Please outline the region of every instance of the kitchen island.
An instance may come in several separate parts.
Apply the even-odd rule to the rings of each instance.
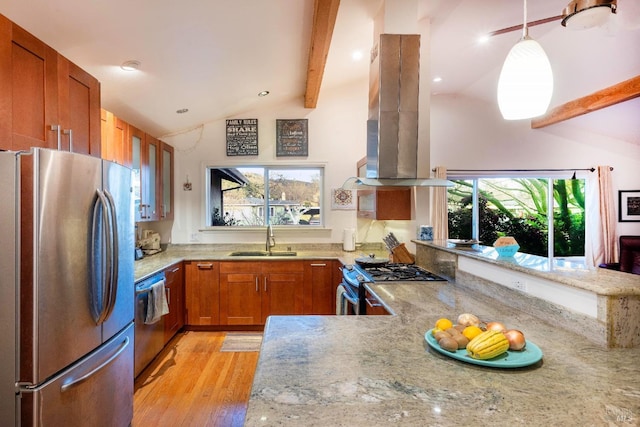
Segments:
[[[585,338],[453,283],[435,283],[421,284],[400,282],[387,284],[373,284],[369,287],[397,315],[393,316],[275,316],[268,319],[245,422],[245,426],[387,426],[391,425],[426,426],[494,425],[499,426],[526,425],[570,425],[608,426],[639,425],[640,416],[640,349],[609,349],[595,344]],[[429,349],[423,336],[441,316],[454,319],[462,312],[476,313],[483,320],[500,320],[510,327],[521,329],[529,340],[539,346],[544,354],[542,361],[526,368],[500,369],[483,367],[455,360]]]

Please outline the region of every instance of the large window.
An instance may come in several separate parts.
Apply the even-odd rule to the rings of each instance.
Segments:
[[[324,222],[322,211],[322,195],[323,167],[266,167],[248,166],[229,168],[212,167],[207,169],[207,194],[208,226],[225,226],[248,227],[271,225],[302,226],[321,226]]]
[[[517,178],[478,178],[454,180],[455,186],[448,190],[449,237],[460,239],[479,239],[484,245],[491,246],[499,236],[513,236],[520,244],[520,252],[549,257],[561,257],[584,256],[585,240],[585,218],[584,179],[565,179],[521,177]]]

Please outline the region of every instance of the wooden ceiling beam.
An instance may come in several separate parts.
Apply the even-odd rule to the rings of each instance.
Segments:
[[[325,67],[326,61],[330,46],[340,1],[341,0],[315,0],[314,9],[313,25],[309,53],[309,58],[307,70],[307,78],[304,104],[305,108],[316,108]]]
[[[595,92],[591,94],[568,102],[553,109],[543,116],[536,118],[531,121],[531,128],[535,129],[544,127],[601,109],[635,98],[640,96],[640,75],[617,84]]]

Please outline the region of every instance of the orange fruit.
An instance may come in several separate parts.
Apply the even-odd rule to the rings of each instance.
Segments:
[[[446,330],[452,327],[453,325],[452,321],[446,318],[441,318],[436,321],[435,325],[435,329]]]
[[[467,339],[471,340],[484,331],[479,327],[474,325],[470,325],[465,328],[462,332],[462,333]]]

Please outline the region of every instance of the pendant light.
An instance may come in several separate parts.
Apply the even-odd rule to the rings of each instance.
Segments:
[[[523,34],[521,39],[510,51],[503,65],[498,82],[498,104],[504,120],[515,120],[532,118],[544,114],[549,106],[553,90],[553,76],[550,63],[541,45],[529,37],[527,25],[527,0],[524,0],[524,15]]]

